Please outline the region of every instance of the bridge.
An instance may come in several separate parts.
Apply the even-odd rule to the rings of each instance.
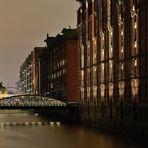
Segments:
[[[42,109],[46,109],[44,108],[51,109],[56,109],[60,108],[62,109],[66,108],[75,107],[77,106],[76,103],[70,103],[66,102],[68,103],[62,101],[47,97],[43,96],[33,95],[15,95],[17,96],[12,96],[4,98],[0,100],[0,109],[39,109],[37,108]]]
[[[79,121],[79,107],[78,103],[74,102],[64,102],[60,100],[55,99],[43,96],[33,95],[14,95],[16,96],[5,97],[7,98],[0,99],[0,109],[5,109],[9,110],[13,109],[30,110],[37,113],[50,116],[52,118],[56,118],[61,120],[65,122],[69,122],[74,123]]]

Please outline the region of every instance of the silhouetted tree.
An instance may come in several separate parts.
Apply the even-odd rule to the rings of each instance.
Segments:
[[[5,89],[5,88],[2,83],[1,81],[0,83],[0,89]]]

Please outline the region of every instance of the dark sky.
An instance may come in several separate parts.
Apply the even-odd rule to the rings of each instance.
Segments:
[[[39,46],[45,46],[44,41],[48,32],[50,36],[51,35],[55,35],[61,32],[64,27],[68,27],[70,24],[74,29],[76,26],[76,15],[79,4],[74,0],[0,0],[0,79],[4,84],[6,86],[14,86],[19,77],[19,68],[25,59],[34,47]]]

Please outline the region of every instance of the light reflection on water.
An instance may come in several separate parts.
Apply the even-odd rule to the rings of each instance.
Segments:
[[[130,143],[122,142],[124,141],[117,139],[119,138],[112,137],[108,135],[93,131],[74,126],[67,126],[51,123],[53,124],[43,125],[30,125],[26,126],[21,125],[1,126],[0,127],[0,148],[126,148],[137,148],[136,145]],[[0,123],[4,123],[9,122],[9,123],[18,122],[48,122],[38,116],[35,116],[35,115],[20,111],[0,111]]]

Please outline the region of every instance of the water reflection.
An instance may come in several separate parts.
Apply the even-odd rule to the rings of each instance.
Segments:
[[[13,112],[7,111],[0,111],[0,123],[11,123],[9,124],[16,123],[15,125],[0,126],[0,148],[126,148],[137,148],[139,147],[131,143],[127,143],[117,138],[97,132],[86,129],[80,127],[72,126],[65,126],[61,124],[59,123],[61,122],[53,122],[47,121],[39,116],[35,116],[35,115],[20,111],[11,111]],[[44,123],[42,122],[47,122],[51,124],[45,124],[33,125],[29,125],[29,123]],[[27,127],[26,125],[17,125],[17,123],[24,123],[26,122],[28,123]]]

